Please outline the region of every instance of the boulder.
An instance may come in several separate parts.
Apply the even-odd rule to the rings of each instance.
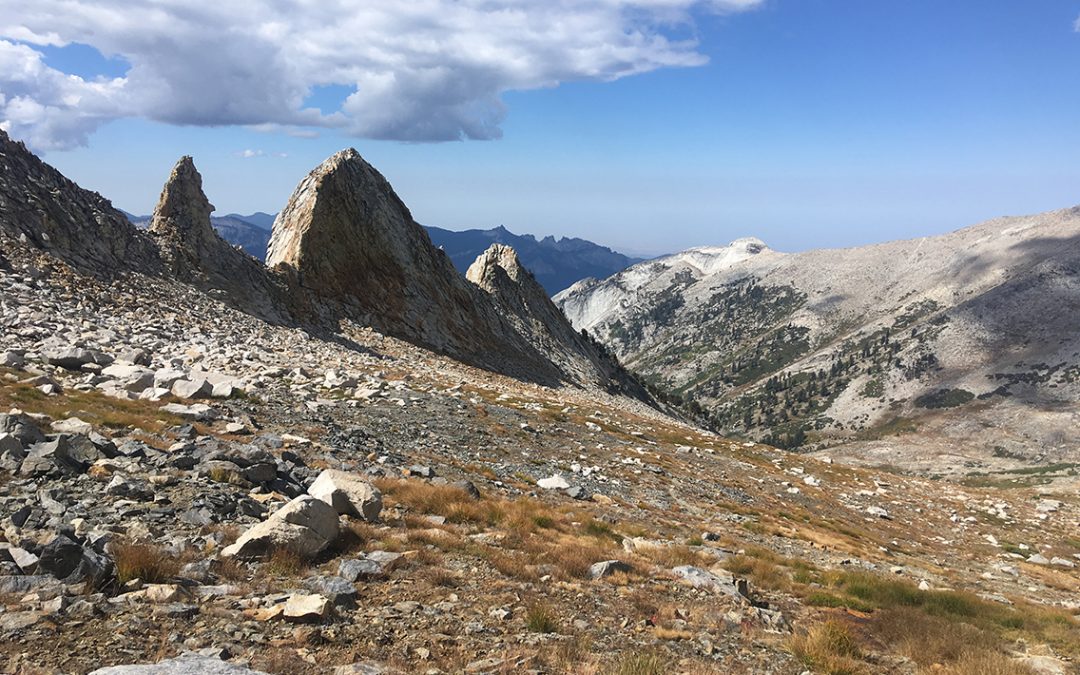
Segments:
[[[177,403],[170,403],[161,407],[163,411],[176,416],[197,421],[212,421],[220,417],[220,412],[213,408],[205,404],[198,403],[187,406]]]
[[[376,551],[365,554],[362,558],[343,560],[339,563],[338,576],[351,583],[361,580],[379,578],[385,576],[404,555],[400,553],[384,551]]]
[[[134,393],[140,393],[148,388],[153,387],[155,383],[155,373],[149,369],[132,363],[115,363],[103,369],[102,375],[116,381],[121,389]]]
[[[25,448],[35,443],[44,442],[46,438],[37,425],[30,417],[24,414],[13,413],[11,414],[0,414],[0,433],[7,433],[19,440]]]
[[[92,549],[84,547],[65,535],[58,535],[43,547],[38,562],[38,570],[50,574],[61,581],[68,584],[83,582],[88,582],[94,587],[98,587],[111,578],[113,570],[112,559]]]
[[[326,597],[318,594],[293,594],[286,602],[284,610],[284,617],[286,621],[295,622],[315,622],[320,621],[329,615],[332,607],[330,600]]]
[[[607,577],[617,573],[629,573],[632,569],[630,565],[624,562],[617,560],[610,560],[598,562],[590,566],[588,573],[588,578],[595,580]]]
[[[352,608],[356,607],[357,591],[353,584],[339,576],[316,576],[307,578],[304,583],[308,589],[330,600],[333,606],[337,607]]]
[[[188,380],[181,379],[174,382],[171,387],[172,394],[178,398],[183,399],[189,399],[206,398],[210,397],[213,392],[213,386],[205,379]]]
[[[541,479],[537,481],[537,485],[543,489],[552,490],[564,490],[571,487],[569,483],[560,475],[556,474],[548,478]]]
[[[322,472],[308,490],[310,495],[332,506],[337,513],[351,516],[374,522],[378,520],[382,507],[382,495],[378,489],[354,475],[343,471],[328,469]]]
[[[693,566],[681,566],[670,570],[683,584],[696,588],[716,592],[735,597],[748,598],[749,594],[749,588],[746,580],[737,578],[725,571],[719,574]]]
[[[310,559],[322,552],[337,538],[339,531],[338,513],[326,503],[308,495],[303,495],[293,500],[274,513],[265,521],[254,526],[240,536],[237,542],[225,548],[221,554],[226,557],[251,558],[264,557],[273,550],[279,548],[289,548],[302,557]]]
[[[86,449],[85,444],[94,447],[92,443],[73,443],[70,435],[60,435],[54,440],[33,445],[23,461],[19,471],[20,475],[30,477],[37,477],[57,473],[78,474],[83,473],[88,469],[91,462],[88,456],[94,454]],[[87,437],[73,437],[81,440]],[[98,456],[94,460],[102,458]]]
[[[63,348],[46,349],[42,352],[42,356],[47,363],[69,370],[79,370],[84,364],[95,364],[104,366],[109,365],[112,361],[111,357],[96,351],[73,347]]]
[[[90,434],[93,430],[92,425],[77,417],[70,417],[66,419],[55,421],[51,424],[51,428],[55,431],[61,433],[84,434]]]
[[[93,671],[88,675],[267,675],[266,673],[235,665],[223,661],[218,658],[189,653],[154,664],[144,665],[127,665],[106,667]]]

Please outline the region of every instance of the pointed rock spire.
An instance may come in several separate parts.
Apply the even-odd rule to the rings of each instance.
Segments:
[[[210,217],[215,208],[204,193],[201,176],[190,156],[184,156],[176,163],[163,189],[149,226],[149,232],[155,239],[168,268],[175,277],[210,292],[242,310],[273,321],[283,321],[290,311],[287,295],[259,262],[222,239],[214,229]]]
[[[213,229],[210,218],[214,208],[203,191],[201,176],[195,167],[192,157],[184,156],[175,165],[163,189],[149,226],[150,233],[164,240],[173,246],[191,262],[195,262],[210,253],[209,248],[223,244]]]
[[[476,353],[494,341],[486,327],[492,325],[474,301],[473,292],[444,253],[433,246],[426,232],[412,217],[387,180],[351,148],[331,156],[302,180],[275,221],[267,255],[267,266],[295,274],[299,286],[348,307],[353,314],[370,321],[380,329],[459,355]]]

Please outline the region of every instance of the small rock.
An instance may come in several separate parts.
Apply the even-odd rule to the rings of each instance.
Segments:
[[[564,490],[570,488],[570,484],[560,475],[556,474],[548,478],[541,479],[537,481],[538,487],[549,490]]]
[[[285,604],[283,615],[286,620],[292,622],[315,622],[320,621],[328,616],[331,610],[331,602],[327,597],[317,594],[293,594]]]
[[[624,562],[617,560],[609,560],[595,563],[589,567],[588,578],[594,580],[604,578],[612,575],[616,573],[629,573],[632,569],[630,565]]]

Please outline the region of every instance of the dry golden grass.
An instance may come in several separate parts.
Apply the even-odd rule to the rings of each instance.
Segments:
[[[132,580],[139,579],[146,583],[165,583],[178,574],[182,562],[177,556],[156,545],[126,542],[116,542],[109,548],[114,559],[117,581],[122,584]]]
[[[679,566],[690,565],[701,567],[709,567],[716,560],[707,555],[686,545],[670,545],[668,546],[652,546],[641,549],[641,554],[660,567],[668,569]]]
[[[300,553],[290,547],[278,547],[273,550],[270,555],[262,565],[261,569],[266,574],[277,577],[296,577],[305,573],[309,568],[309,564]]]
[[[673,641],[682,640],[692,640],[695,634],[687,630],[656,626],[653,631],[657,639]]]
[[[935,675],[1034,675],[1034,671],[1020,663],[1003,654],[994,652],[966,654],[957,661],[946,666],[927,669],[925,672]]]
[[[606,675],[665,675],[671,672],[671,662],[667,657],[655,651],[637,652],[625,655],[608,669],[602,672]]]
[[[233,558],[222,558],[214,561],[211,570],[219,578],[229,581],[241,581],[249,579],[250,575],[250,570],[240,562]]]
[[[585,541],[570,541],[563,543],[557,544],[541,557],[544,562],[554,565],[558,576],[564,580],[582,579],[586,578],[590,567],[595,563],[612,558],[612,551],[610,547],[599,545]]]
[[[554,610],[547,604],[537,602],[529,605],[527,609],[526,618],[526,627],[530,632],[539,633],[558,633],[558,622]]]
[[[27,412],[44,414],[53,419],[62,419],[75,416],[93,425],[114,429],[125,429],[132,428],[156,431],[182,423],[183,419],[160,410],[160,403],[139,400],[131,401],[108,397],[96,391],[86,392],[67,390],[56,396],[47,396],[29,384],[14,382],[4,382],[0,388],[0,410],[16,406]]]
[[[450,588],[457,588],[460,584],[460,580],[458,576],[445,568],[430,566],[424,568],[415,575],[418,579],[425,581],[433,587]]]
[[[494,569],[509,578],[532,583],[538,581],[540,576],[535,567],[529,564],[523,556],[493,548],[472,549],[475,554],[490,563]]]
[[[990,632],[957,620],[931,616],[916,608],[896,608],[880,611],[867,627],[875,639],[882,641],[892,649],[909,658],[927,672],[955,675],[1028,675],[1030,670],[1007,656],[1000,638]]]
[[[723,562],[723,567],[734,574],[748,579],[754,587],[773,590],[786,590],[790,588],[790,577],[782,567],[772,560],[762,557],[752,557],[748,555],[736,555]]]
[[[475,499],[462,489],[446,485],[436,485],[414,480],[388,479],[378,479],[373,482],[382,492],[387,502],[406,506],[410,511],[421,514],[441,515],[453,523],[471,523],[493,525],[498,520],[496,511],[489,502]]]
[[[792,653],[807,665],[827,675],[858,675],[867,672],[865,664],[859,660],[861,656],[861,650],[847,623],[834,619],[812,625],[805,633],[793,637],[788,643]]]

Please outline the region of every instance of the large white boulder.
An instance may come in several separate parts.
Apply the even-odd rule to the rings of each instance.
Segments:
[[[326,503],[308,495],[303,495],[293,500],[274,513],[265,521],[250,528],[233,544],[222,551],[223,557],[260,558],[279,548],[288,548],[304,558],[313,558],[327,548],[337,538],[339,531],[338,513]]]
[[[348,515],[370,521],[377,521],[382,508],[382,496],[379,490],[355,475],[339,470],[327,469],[322,472],[308,490],[309,494],[331,506],[339,514]]]

